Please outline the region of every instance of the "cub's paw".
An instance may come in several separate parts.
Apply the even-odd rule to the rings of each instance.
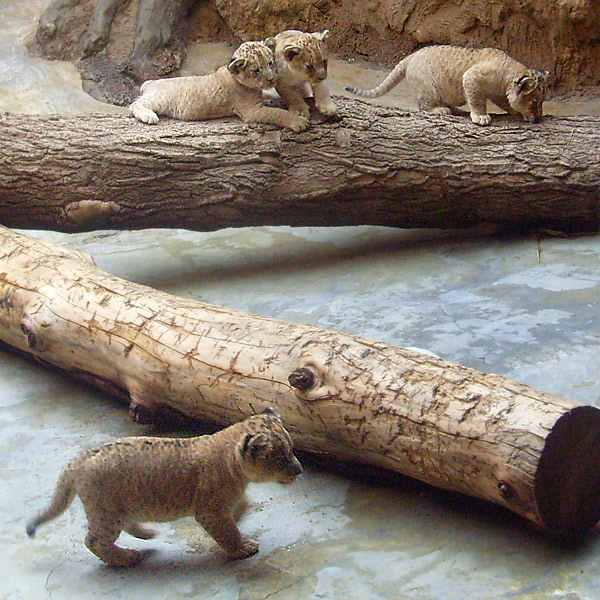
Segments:
[[[159,119],[156,113],[153,111],[144,107],[132,106],[130,109],[131,114],[137,119],[142,122],[148,124],[153,125],[158,123]]]
[[[144,123],[152,125],[156,124],[160,121],[159,120],[158,116],[154,113],[147,113],[143,115],[142,115],[140,119]]]
[[[332,102],[324,104],[316,104],[317,110],[324,116],[330,118],[337,117],[337,109],[336,105]]]
[[[289,109],[290,112],[296,115],[298,115],[308,119],[310,115],[310,109],[308,105],[304,104],[305,105],[300,105],[290,106]]]
[[[483,126],[489,125],[491,122],[491,116],[487,114],[479,114],[471,113],[470,116],[472,121],[476,124]]]
[[[434,114],[445,115],[452,115],[452,111],[449,107],[443,106],[432,108],[430,112]]]
[[[296,114],[292,114],[288,127],[295,132],[300,132],[306,129],[308,125],[309,121],[307,117]]]
[[[258,543],[250,538],[244,537],[241,544],[239,548],[232,552],[230,552],[230,556],[234,559],[243,559],[253,555],[257,553],[259,549]]]
[[[130,549],[121,549],[119,552],[112,556],[105,559],[110,566],[116,568],[127,568],[135,566],[143,560],[148,553],[148,552],[143,553]]]
[[[155,537],[157,533],[155,529],[137,522],[133,522],[125,529],[129,534],[140,539],[146,540],[151,539]]]

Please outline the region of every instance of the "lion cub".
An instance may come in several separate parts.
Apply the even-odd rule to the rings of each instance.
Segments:
[[[304,130],[309,123],[306,117],[282,109],[263,106],[261,90],[272,88],[275,82],[276,68],[272,51],[275,46],[273,37],[261,42],[244,42],[234,53],[228,65],[219,68],[215,73],[202,76],[179,77],[145,81],[140,88],[141,96],[129,106],[130,113],[139,120],[148,124],[156,124],[159,120],[158,115],[164,115],[183,120],[201,120],[237,115],[246,122],[267,123],[289,128],[296,132]]]
[[[115,542],[123,530],[138,538],[149,539],[155,534],[142,521],[165,521],[191,516],[234,558],[245,558],[258,552],[258,543],[240,533],[234,518],[236,509],[244,497],[244,490],[249,482],[275,481],[284,484],[291,483],[303,470],[293,451],[292,441],[276,412],[270,408],[214,434],[191,438],[167,438],[137,437],[123,438],[84,452],[70,461],[62,471],[51,503],[26,525],[28,536],[34,537],[37,527],[63,513],[78,494],[83,504],[88,522],[88,533],[84,544],[100,559],[114,566],[130,566],[142,559],[142,553],[117,546]]]
[[[316,108],[325,116],[332,117],[337,116],[337,108],[330,96],[327,80],[327,52],[324,41],[328,36],[328,30],[311,33],[307,33],[295,30],[287,30],[277,34],[274,38],[275,42],[274,53],[277,69],[275,88],[290,110],[308,118],[309,108],[304,98],[314,96]]]
[[[417,93],[419,109],[444,114],[451,114],[464,104],[468,106],[471,120],[478,125],[487,125],[492,121],[486,106],[488,100],[512,114],[517,113],[532,124],[542,117],[542,103],[548,91],[548,72],[530,69],[504,52],[493,48],[473,49],[444,45],[422,48],[400,61],[379,86],[369,90],[346,87],[347,91],[360,96],[372,98],[382,96],[394,87],[404,78]]]

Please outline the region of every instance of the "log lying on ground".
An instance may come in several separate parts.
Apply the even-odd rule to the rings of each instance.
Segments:
[[[88,257],[0,228],[0,339],[7,344],[130,398],[133,413],[150,414],[163,404],[193,417],[224,425],[271,405],[278,409],[301,450],[395,470],[437,486],[477,496],[502,505],[554,532],[570,533],[588,530],[600,517],[600,409],[577,405],[499,376],[490,375],[409,350],[317,328],[248,315],[176,297],[119,279],[98,269]]]
[[[124,115],[56,117],[5,115],[0,126],[0,222],[11,227],[50,229],[72,232],[105,228],[122,229],[176,227],[205,231],[228,227],[262,225],[326,226],[367,224],[401,227],[464,228],[487,221],[515,228],[546,228],[573,231],[598,231],[600,224],[600,117],[545,118],[542,123],[530,126],[517,117],[495,117],[488,128],[473,125],[468,118],[409,113],[338,98],[343,120],[339,123],[315,123],[301,135],[232,120],[186,123],[166,119],[151,127]]]

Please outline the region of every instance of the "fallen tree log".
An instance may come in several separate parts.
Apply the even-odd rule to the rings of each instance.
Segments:
[[[314,124],[302,135],[229,120],[187,123],[164,119],[152,128],[120,114],[74,117],[4,116],[0,131],[0,222],[11,227],[49,229],[71,232],[102,228],[123,229],[175,227],[206,231],[227,227],[262,225],[324,226],[368,224],[401,227],[466,228],[486,221],[512,228],[543,228],[570,231],[598,231],[600,224],[600,117],[545,118],[541,124],[529,125],[514,117],[495,117],[489,128],[475,126],[466,118],[409,113],[338,98],[343,120],[339,123]]]
[[[437,486],[476,496],[502,505],[556,533],[577,533],[591,528],[600,518],[600,410],[558,398],[499,376],[486,374],[416,352],[331,331],[239,313],[177,297],[120,279],[98,269],[86,255],[47,244],[0,227],[0,341],[129,399],[133,413],[149,415],[163,405],[195,418],[225,425],[272,404],[280,411],[299,448],[310,452],[398,471]]]

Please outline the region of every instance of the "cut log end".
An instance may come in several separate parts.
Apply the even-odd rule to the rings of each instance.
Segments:
[[[594,527],[600,519],[600,409],[590,406],[580,406],[572,409],[558,419],[547,438],[537,471],[535,483],[535,494],[538,507],[544,526],[550,531],[559,535],[580,535]]]

